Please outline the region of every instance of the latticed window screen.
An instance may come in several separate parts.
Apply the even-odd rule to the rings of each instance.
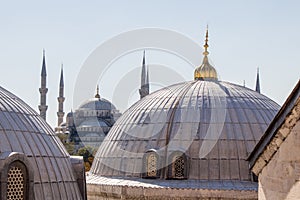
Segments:
[[[149,155],[147,157],[147,176],[150,177],[156,177],[157,175],[157,156],[153,153],[149,153]]]
[[[173,165],[172,169],[174,178],[184,178],[185,164],[184,157],[181,155],[176,155],[173,157],[173,161],[172,164],[173,162],[172,166]]]
[[[25,183],[25,176],[21,168],[20,168],[16,166],[11,166],[8,172],[7,187],[7,200],[24,200],[25,198],[25,188],[26,190]]]

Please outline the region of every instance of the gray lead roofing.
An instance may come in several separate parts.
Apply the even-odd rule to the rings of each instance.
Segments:
[[[74,175],[68,154],[59,139],[54,134],[52,129],[36,112],[20,99],[0,86],[0,153],[13,152],[23,153],[29,160],[34,174],[34,195],[36,199],[81,199],[81,195]],[[0,162],[5,162],[1,156]]]
[[[143,98],[132,106],[118,119],[101,145],[95,157],[91,171],[92,175],[99,175],[109,177],[140,177],[143,169],[143,155],[149,150],[154,150],[159,156],[159,164],[162,168],[170,164],[168,157],[174,152],[183,152],[188,158],[189,165],[188,170],[188,179],[203,180],[232,180],[251,181],[247,158],[273,118],[279,109],[279,105],[267,97],[250,89],[227,82],[215,81],[191,81],[177,84],[161,89]],[[167,178],[164,174],[159,178]]]

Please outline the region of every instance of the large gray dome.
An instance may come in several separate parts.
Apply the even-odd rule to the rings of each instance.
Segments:
[[[59,139],[55,136],[52,129],[36,112],[20,99],[6,90],[0,87],[0,146],[1,192],[2,198],[14,195],[13,199],[23,199],[24,194],[24,199],[83,199],[79,189],[69,156]],[[18,179],[24,178],[18,182],[14,179],[9,178],[16,175],[18,172]],[[13,192],[9,185],[13,186],[14,190],[19,187],[19,193]],[[3,189],[2,185],[8,187],[7,190]],[[22,189],[25,193],[21,194]]]
[[[182,153],[186,160],[184,166],[184,179],[209,180],[238,180],[251,181],[251,174],[248,168],[247,157],[260,139],[268,125],[279,109],[279,105],[265,96],[250,89],[226,82],[216,81],[191,81],[173,85],[154,92],[136,103],[130,108],[118,119],[101,145],[95,157],[91,171],[92,175],[99,175],[109,177],[144,177],[147,173],[145,165],[145,155],[149,152],[154,152],[158,161],[158,175],[150,178],[167,179],[172,178],[172,170],[169,166],[173,163],[171,156],[176,152]]]

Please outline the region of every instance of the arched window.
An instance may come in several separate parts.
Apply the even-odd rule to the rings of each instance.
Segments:
[[[144,156],[143,178],[158,178],[160,176],[159,163],[159,157],[156,152],[152,151],[148,151]]]
[[[185,154],[181,152],[175,152],[171,154],[170,159],[171,163],[169,167],[169,177],[167,178],[176,179],[186,179],[187,177],[187,172],[188,166],[187,159]]]
[[[147,158],[147,176],[150,177],[156,177],[157,175],[157,157],[154,153],[150,153]]]
[[[185,164],[184,159],[182,155],[177,155],[173,157],[173,163],[172,161],[173,165],[172,169],[174,177],[175,178],[184,178],[185,176],[184,172],[185,170]]]
[[[7,186],[6,199],[9,200],[23,200],[27,199],[28,191],[28,181],[27,170],[24,164],[18,161],[14,161],[16,162],[11,163],[8,170],[7,179]]]

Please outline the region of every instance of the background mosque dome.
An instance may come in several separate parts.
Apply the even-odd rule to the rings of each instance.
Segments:
[[[89,99],[80,105],[75,111],[72,115],[68,115],[68,125],[70,132],[70,140],[75,142],[75,148],[76,150],[84,146],[90,146],[94,148],[98,148],[105,137],[115,122],[121,115],[114,105],[109,101],[105,99],[100,97],[99,91],[99,87],[97,85],[97,92],[94,98]]]
[[[55,135],[51,127],[31,108],[20,99],[0,86],[0,159],[1,181],[1,192],[2,198],[15,199],[83,199],[77,179],[78,177],[73,173],[76,171],[71,163],[72,160],[60,141]],[[82,169],[83,171],[83,165],[81,162]],[[84,185],[83,181],[81,184]]]
[[[252,180],[246,159],[260,139],[268,125],[279,109],[279,105],[265,96],[250,89],[227,82],[215,81],[191,81],[173,85],[157,91],[143,98],[126,111],[114,125],[98,150],[91,170],[92,174],[104,176],[138,177],[142,176],[163,179],[186,179],[209,180],[239,180],[248,181]],[[157,161],[155,174],[148,174],[149,167],[147,157],[153,152]],[[182,156],[182,162],[180,174],[174,174],[173,164],[174,158]]]
[[[96,97],[88,100],[81,104],[78,109],[81,110],[112,110],[117,108],[109,101],[103,98],[96,98]]]
[[[91,126],[96,126],[101,127],[104,123],[105,125],[103,126],[112,126],[115,121],[120,115],[119,111],[116,108],[111,102],[105,99],[100,97],[99,91],[99,87],[97,85],[97,92],[94,98],[89,99],[80,105],[78,109],[75,112],[75,123],[77,127],[84,123],[86,127],[88,125],[86,121],[92,121]],[[99,124],[94,122],[98,120]]]

